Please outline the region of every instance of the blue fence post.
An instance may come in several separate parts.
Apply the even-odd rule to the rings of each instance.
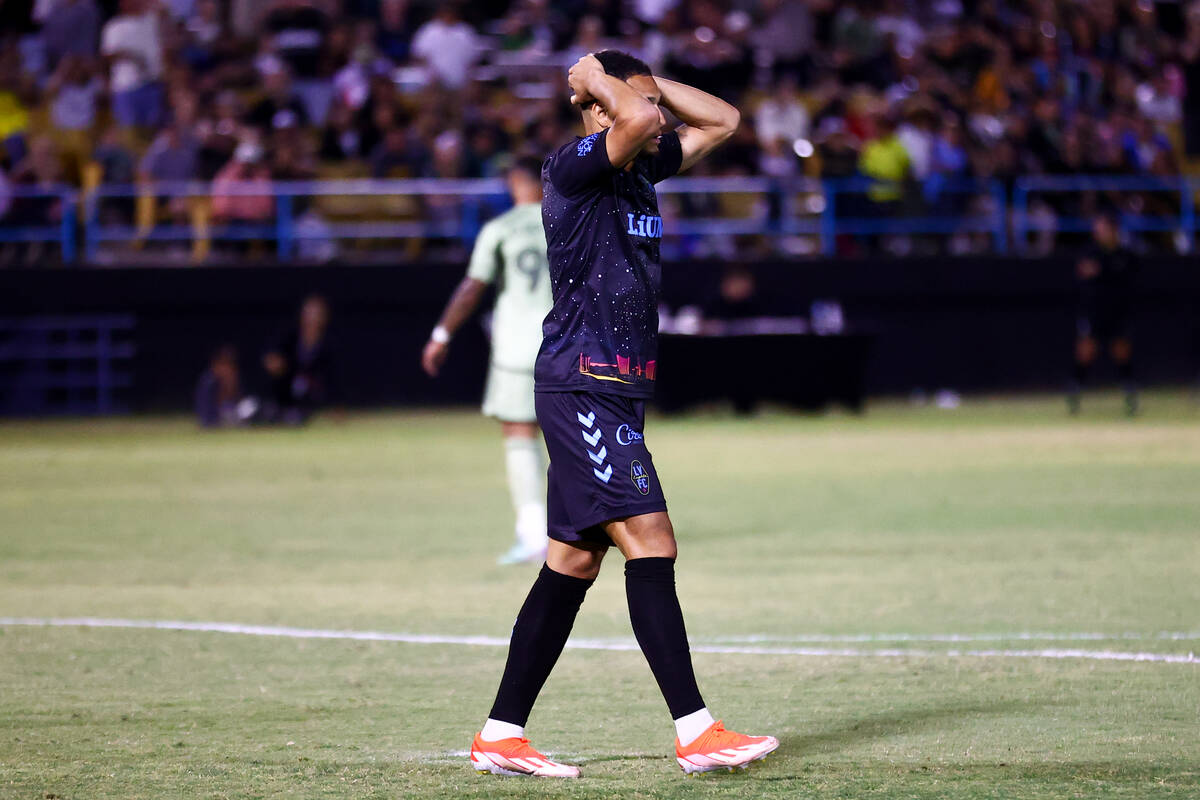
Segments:
[[[277,256],[281,261],[286,260],[290,257],[294,241],[294,229],[292,195],[282,190],[276,197],[276,224]]]
[[[1015,248],[1018,255],[1025,255],[1027,244],[1027,212],[1028,202],[1027,191],[1022,180],[1018,179],[1015,184],[1013,192],[1012,210]]]
[[[1180,196],[1180,221],[1181,231],[1187,236],[1188,244],[1187,252],[1191,252],[1194,245],[1195,229],[1194,186],[1193,179],[1182,175],[1179,180],[1181,185]]]
[[[84,198],[84,261],[90,263],[95,262],[99,240],[98,210],[99,200],[99,189],[94,189]]]
[[[995,205],[993,229],[994,247],[997,253],[1002,255],[1007,253],[1008,249],[1007,227],[1008,223],[1008,211],[1007,198],[1002,182],[992,178],[989,182],[989,189]]]
[[[836,198],[836,189],[833,180],[825,179],[821,183],[825,198],[825,204],[821,217],[821,232],[820,236],[822,251],[825,256],[833,256],[836,252],[836,235],[837,229],[835,196]]]
[[[74,200],[74,192],[67,190],[61,193],[62,218],[60,236],[61,252],[63,263],[71,263],[76,260],[76,204]]]
[[[110,359],[112,355],[111,348],[112,343],[110,323],[106,320],[97,327],[97,411],[101,414],[109,414],[112,410],[112,380]]]

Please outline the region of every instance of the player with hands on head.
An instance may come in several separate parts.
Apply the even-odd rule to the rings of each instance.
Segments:
[[[542,338],[541,324],[552,303],[540,204],[542,196],[539,160],[526,157],[518,159],[506,172],[506,182],[515,207],[485,224],[476,240],[467,274],[453,293],[421,356],[424,372],[436,377],[447,359],[452,337],[480,306],[490,284],[498,287],[491,327],[491,354],[482,413],[500,421],[504,440],[506,470],[515,519],[516,542],[497,559],[500,564],[540,563],[547,554],[545,460],[534,408],[534,363]]]
[[[517,616],[502,680],[487,721],[472,743],[470,759],[477,770],[501,774],[578,777],[578,767],[553,761],[533,748],[523,731],[535,701],[567,641],[577,613],[609,549],[615,545],[625,559],[626,596],[633,630],[675,722],[677,762],[686,773],[738,768],[767,755],[779,745],[774,737],[745,735],[726,730],[708,711],[694,676],[685,626],[675,587],[676,539],[644,431],[644,407],[656,380],[661,221],[654,185],[697,162],[731,136],[739,123],[739,111],[712,95],[653,75],[648,65],[620,51],[606,51],[582,57],[567,74],[573,102],[580,108],[585,134],[550,154],[542,166],[544,219],[554,303],[543,325],[544,336],[535,369],[537,417],[549,451],[547,560]],[[663,108],[684,124],[667,131]]]

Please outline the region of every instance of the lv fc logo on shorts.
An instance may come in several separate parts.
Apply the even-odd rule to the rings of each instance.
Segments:
[[[650,490],[650,475],[639,460],[633,460],[631,464],[631,479],[636,487],[642,495],[648,495]]]

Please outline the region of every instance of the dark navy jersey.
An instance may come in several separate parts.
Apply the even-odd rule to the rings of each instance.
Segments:
[[[606,151],[607,129],[564,145],[545,160],[542,171],[544,195],[542,206],[554,303],[543,324],[543,340],[535,366],[536,391],[589,391],[643,398],[652,395],[656,369],[662,224],[654,184],[678,172],[683,157],[677,133],[663,134],[657,154],[640,154],[628,170],[612,167]]]

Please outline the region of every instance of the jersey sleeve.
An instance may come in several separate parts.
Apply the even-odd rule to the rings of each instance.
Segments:
[[[496,279],[501,264],[500,251],[501,239],[499,226],[489,222],[482,228],[474,246],[467,271],[467,277],[486,283],[493,283]]]
[[[682,150],[678,132],[672,131],[661,136],[657,153],[648,157],[648,176],[652,183],[658,183],[678,173],[682,163]]]
[[[579,195],[590,188],[613,170],[607,154],[606,143],[607,128],[563,147],[552,157],[548,166],[548,179],[563,196]]]

